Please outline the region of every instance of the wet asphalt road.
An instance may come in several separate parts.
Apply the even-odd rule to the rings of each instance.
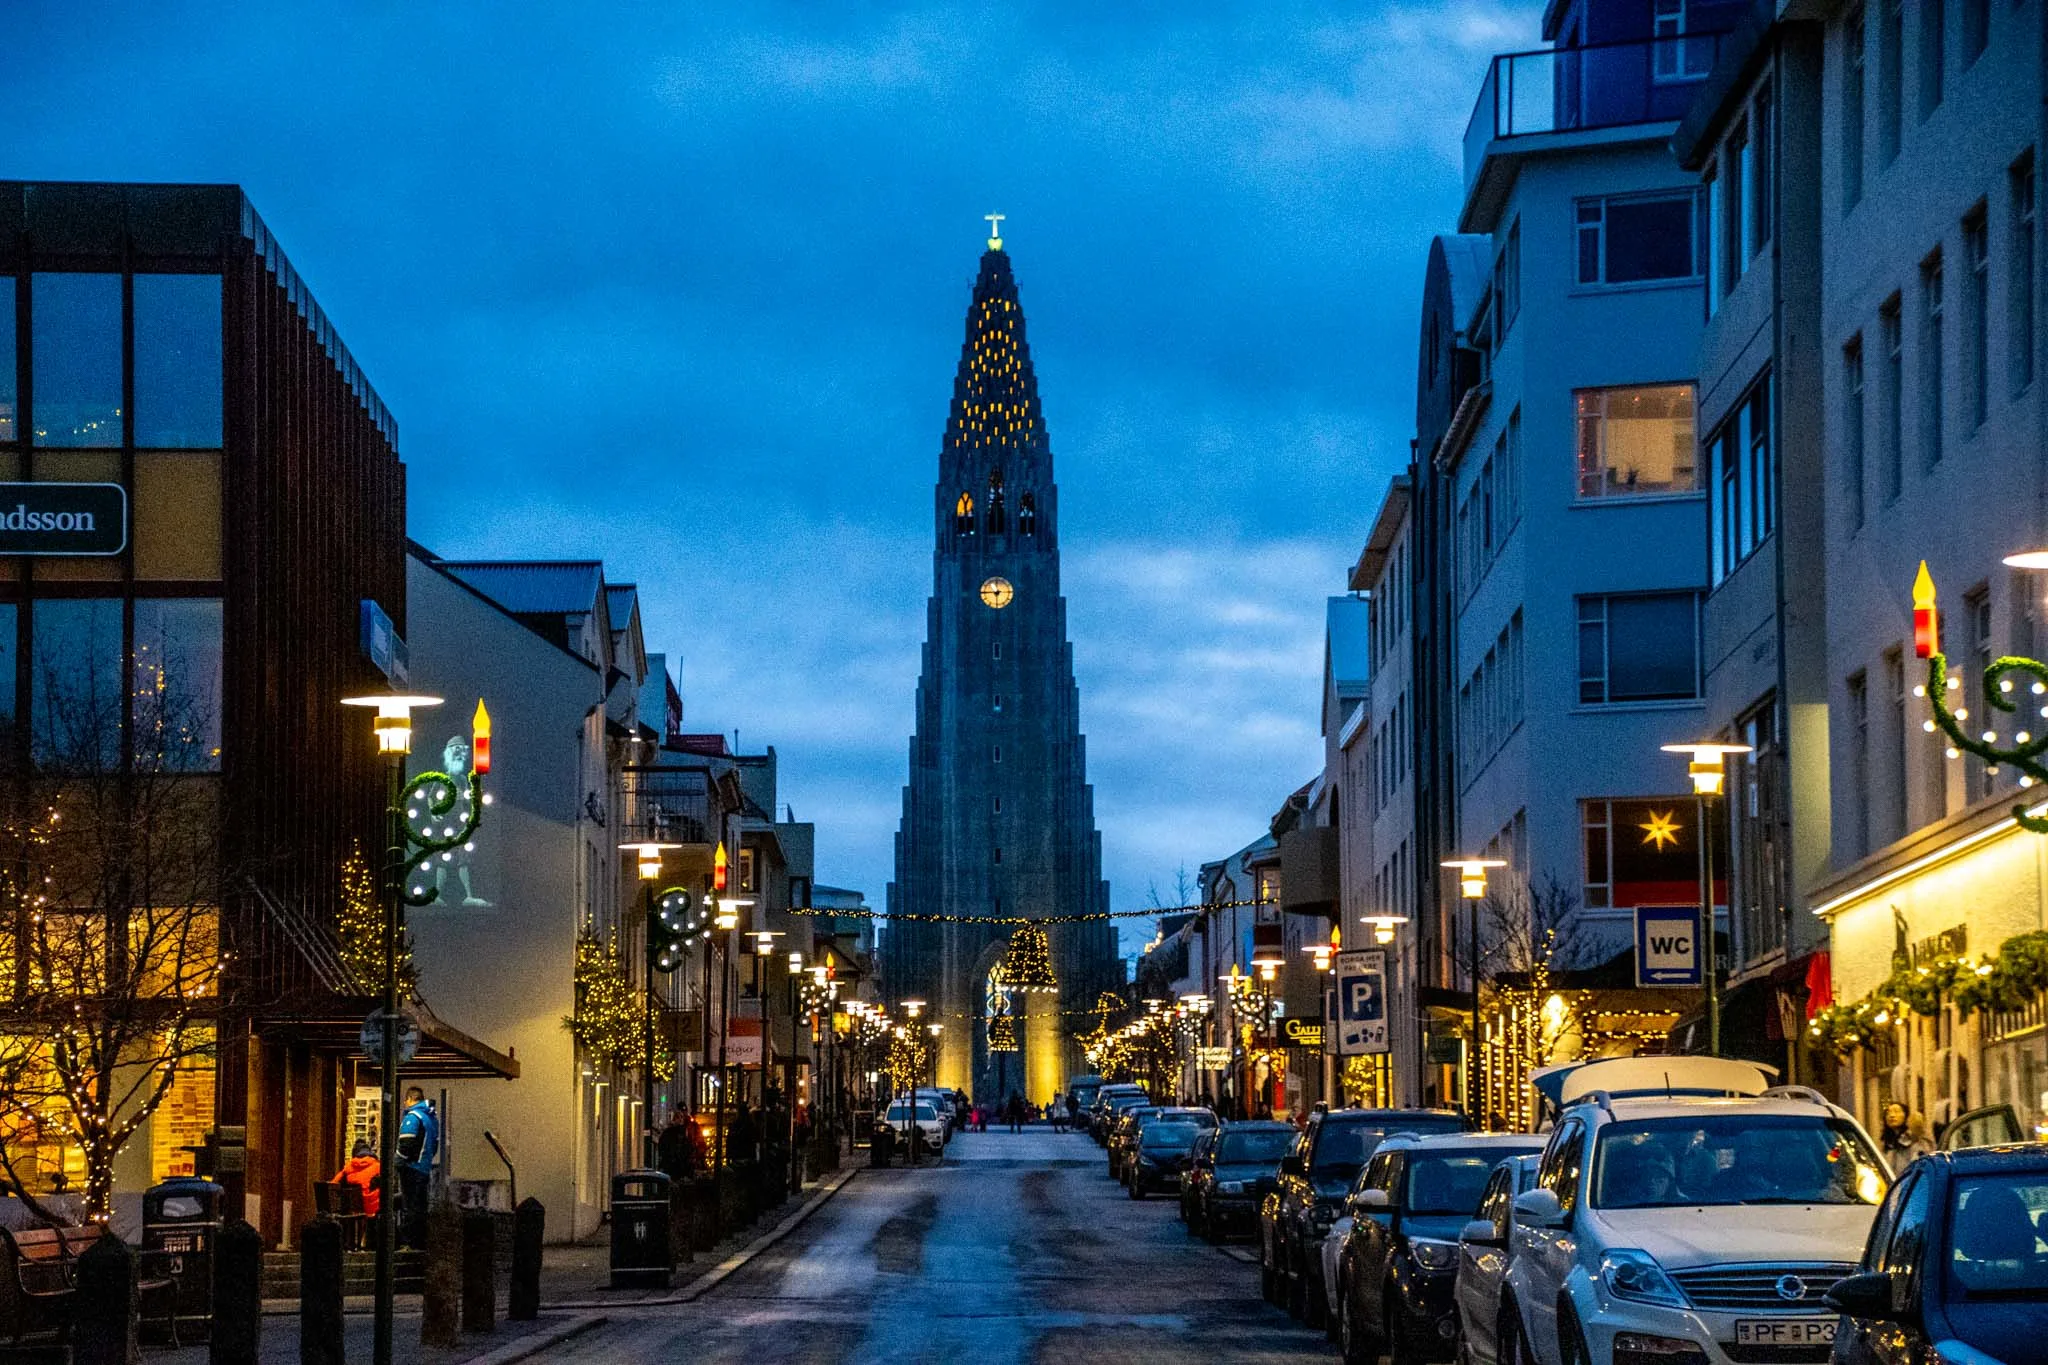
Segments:
[[[1256,1264],[1242,1246],[1221,1251],[1187,1235],[1170,1196],[1134,1201],[1107,1179],[1102,1151],[1087,1137],[1040,1132],[959,1136],[941,1169],[863,1171],[791,1234],[692,1305],[612,1310],[609,1323],[539,1357],[550,1362],[942,1362],[946,1365],[1008,1365],[1026,1362],[1273,1362],[1335,1359],[1320,1332],[1306,1331],[1259,1299]]]

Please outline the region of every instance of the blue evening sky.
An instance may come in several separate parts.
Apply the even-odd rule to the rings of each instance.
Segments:
[[[1537,45],[1534,3],[930,3],[527,4],[468,0],[223,4],[10,0],[0,177],[237,182],[245,187],[400,422],[415,537],[448,556],[594,557],[641,588],[650,646],[680,660],[688,726],[779,748],[785,800],[818,825],[819,877],[882,901],[900,803],[930,568],[931,485],[986,211],[1004,211],[1062,491],[1066,589],[1105,864],[1117,908],[1250,840],[1317,763],[1323,601],[1342,581],[1411,435],[1417,305],[1427,241],[1456,215],[1459,141],[1490,52]]]

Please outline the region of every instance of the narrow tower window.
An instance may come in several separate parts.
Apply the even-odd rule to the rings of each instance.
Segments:
[[[1000,814],[1002,810],[1002,799],[999,795],[992,798],[993,802],[993,813]]]
[[[1002,694],[996,693],[993,697],[993,711],[997,713],[1001,713],[1004,705],[1004,700]]]
[[[987,528],[990,534],[997,535],[1006,533],[1006,517],[1002,474],[997,470],[990,473],[989,506],[987,516]]]
[[[1020,535],[1032,535],[1035,531],[1035,503],[1033,495],[1028,492],[1021,495],[1019,507],[1019,521],[1018,530]]]
[[[972,535],[975,529],[974,518],[974,503],[971,493],[963,491],[956,504],[955,515],[955,530],[958,535]]]
[[[994,847],[994,854],[993,859],[994,863],[1000,865],[1002,862],[1002,850],[1000,846]]]

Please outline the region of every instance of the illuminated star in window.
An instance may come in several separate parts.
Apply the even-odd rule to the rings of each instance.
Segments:
[[[1667,844],[1674,845],[1678,842],[1679,827],[1674,818],[1675,811],[1660,813],[1652,811],[1648,822],[1638,826],[1646,832],[1645,843],[1654,845],[1661,851]]]

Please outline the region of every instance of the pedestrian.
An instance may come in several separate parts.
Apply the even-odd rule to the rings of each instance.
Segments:
[[[1912,1162],[1934,1150],[1926,1119],[1917,1113],[1910,1113],[1901,1102],[1894,1100],[1883,1106],[1879,1149],[1895,1177],[1901,1174]]]
[[[425,1248],[427,1210],[434,1166],[439,1150],[441,1137],[440,1122],[421,1087],[416,1085],[408,1088],[397,1139],[400,1185],[400,1240],[403,1245],[419,1249]]]
[[[698,1129],[685,1108],[679,1105],[673,1109],[657,1140],[657,1167],[675,1183],[694,1177],[698,1170],[702,1139]]]
[[[1056,1092],[1047,1107],[1046,1116],[1055,1134],[1063,1133],[1065,1129],[1065,1111],[1062,1094]]]
[[[382,1176],[379,1162],[368,1141],[359,1141],[354,1144],[351,1157],[334,1178],[334,1183],[349,1183],[361,1187],[363,1211],[367,1217],[374,1218],[378,1215],[381,1204]]]
[[[1020,1134],[1024,1118],[1024,1102],[1020,1094],[1013,1092],[1008,1101],[1006,1115],[1012,1135]]]

